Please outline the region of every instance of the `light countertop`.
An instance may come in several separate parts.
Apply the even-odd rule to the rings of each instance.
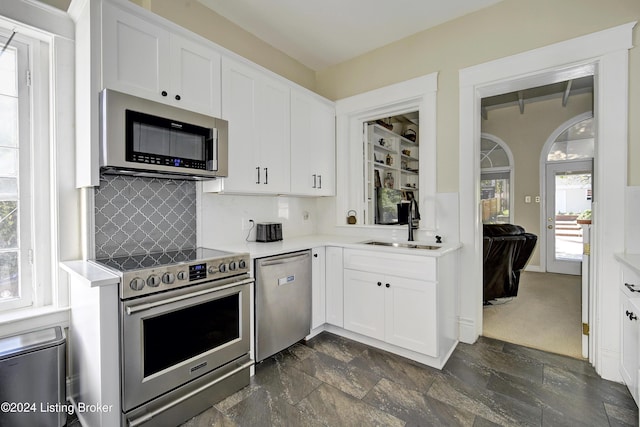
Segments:
[[[438,257],[455,251],[462,246],[458,243],[435,244],[432,242],[415,241],[411,242],[396,242],[405,243],[440,246],[440,249],[420,249],[372,245],[368,245],[362,242],[373,241],[392,242],[392,240],[374,239],[361,236],[315,235],[297,236],[280,241],[267,243],[259,242],[248,242],[216,245],[212,249],[243,253],[249,253],[250,257],[254,259],[325,246],[336,246],[346,248],[419,256]],[[77,260],[61,262],[59,266],[72,276],[91,287],[115,285],[119,283],[120,277],[88,261]]]
[[[215,249],[225,250],[233,252],[246,252],[250,254],[251,258],[259,258],[323,246],[336,246],[346,248],[376,251],[420,256],[439,257],[456,250],[462,246],[458,243],[435,244],[432,242],[423,242],[419,241],[409,242],[397,242],[402,243],[420,244],[440,246],[440,249],[435,250],[369,245],[363,243],[371,240],[386,242],[384,241],[393,242],[391,240],[366,238],[366,236],[313,235],[307,235],[290,238],[286,238],[281,241],[264,243],[265,242],[247,242],[235,244],[226,244],[216,245]]]
[[[623,264],[632,269],[638,274],[640,274],[640,254],[616,253],[615,258]]]

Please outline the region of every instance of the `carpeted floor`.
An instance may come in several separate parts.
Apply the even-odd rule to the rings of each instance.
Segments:
[[[581,276],[548,273],[522,272],[517,298],[499,300],[492,305],[483,307],[483,336],[550,352],[578,358],[582,358],[581,345]]]

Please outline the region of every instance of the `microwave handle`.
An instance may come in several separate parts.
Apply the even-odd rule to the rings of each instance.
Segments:
[[[207,145],[206,150],[206,157],[207,155],[206,164],[207,170],[214,171],[218,170],[218,130],[214,128],[211,131],[211,136],[206,142]]]

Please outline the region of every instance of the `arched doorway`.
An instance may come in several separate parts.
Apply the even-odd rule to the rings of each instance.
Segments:
[[[541,207],[542,252],[541,262],[545,262],[542,271],[565,274],[580,275],[583,249],[582,227],[577,223],[577,219],[586,219],[591,217],[591,205],[593,201],[592,185],[593,159],[595,150],[594,121],[592,111],[573,118],[560,126],[550,135],[541,153],[541,194],[544,194],[544,203]]]

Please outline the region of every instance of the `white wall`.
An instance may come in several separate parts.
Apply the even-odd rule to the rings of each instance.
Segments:
[[[316,233],[319,220],[316,199],[300,197],[232,195],[207,193],[202,193],[200,183],[198,189],[198,245],[211,248],[230,243],[234,244],[244,242],[249,230],[242,228],[250,218],[257,222],[281,222],[283,226],[283,239]],[[255,240],[255,227],[249,236],[249,240]]]

